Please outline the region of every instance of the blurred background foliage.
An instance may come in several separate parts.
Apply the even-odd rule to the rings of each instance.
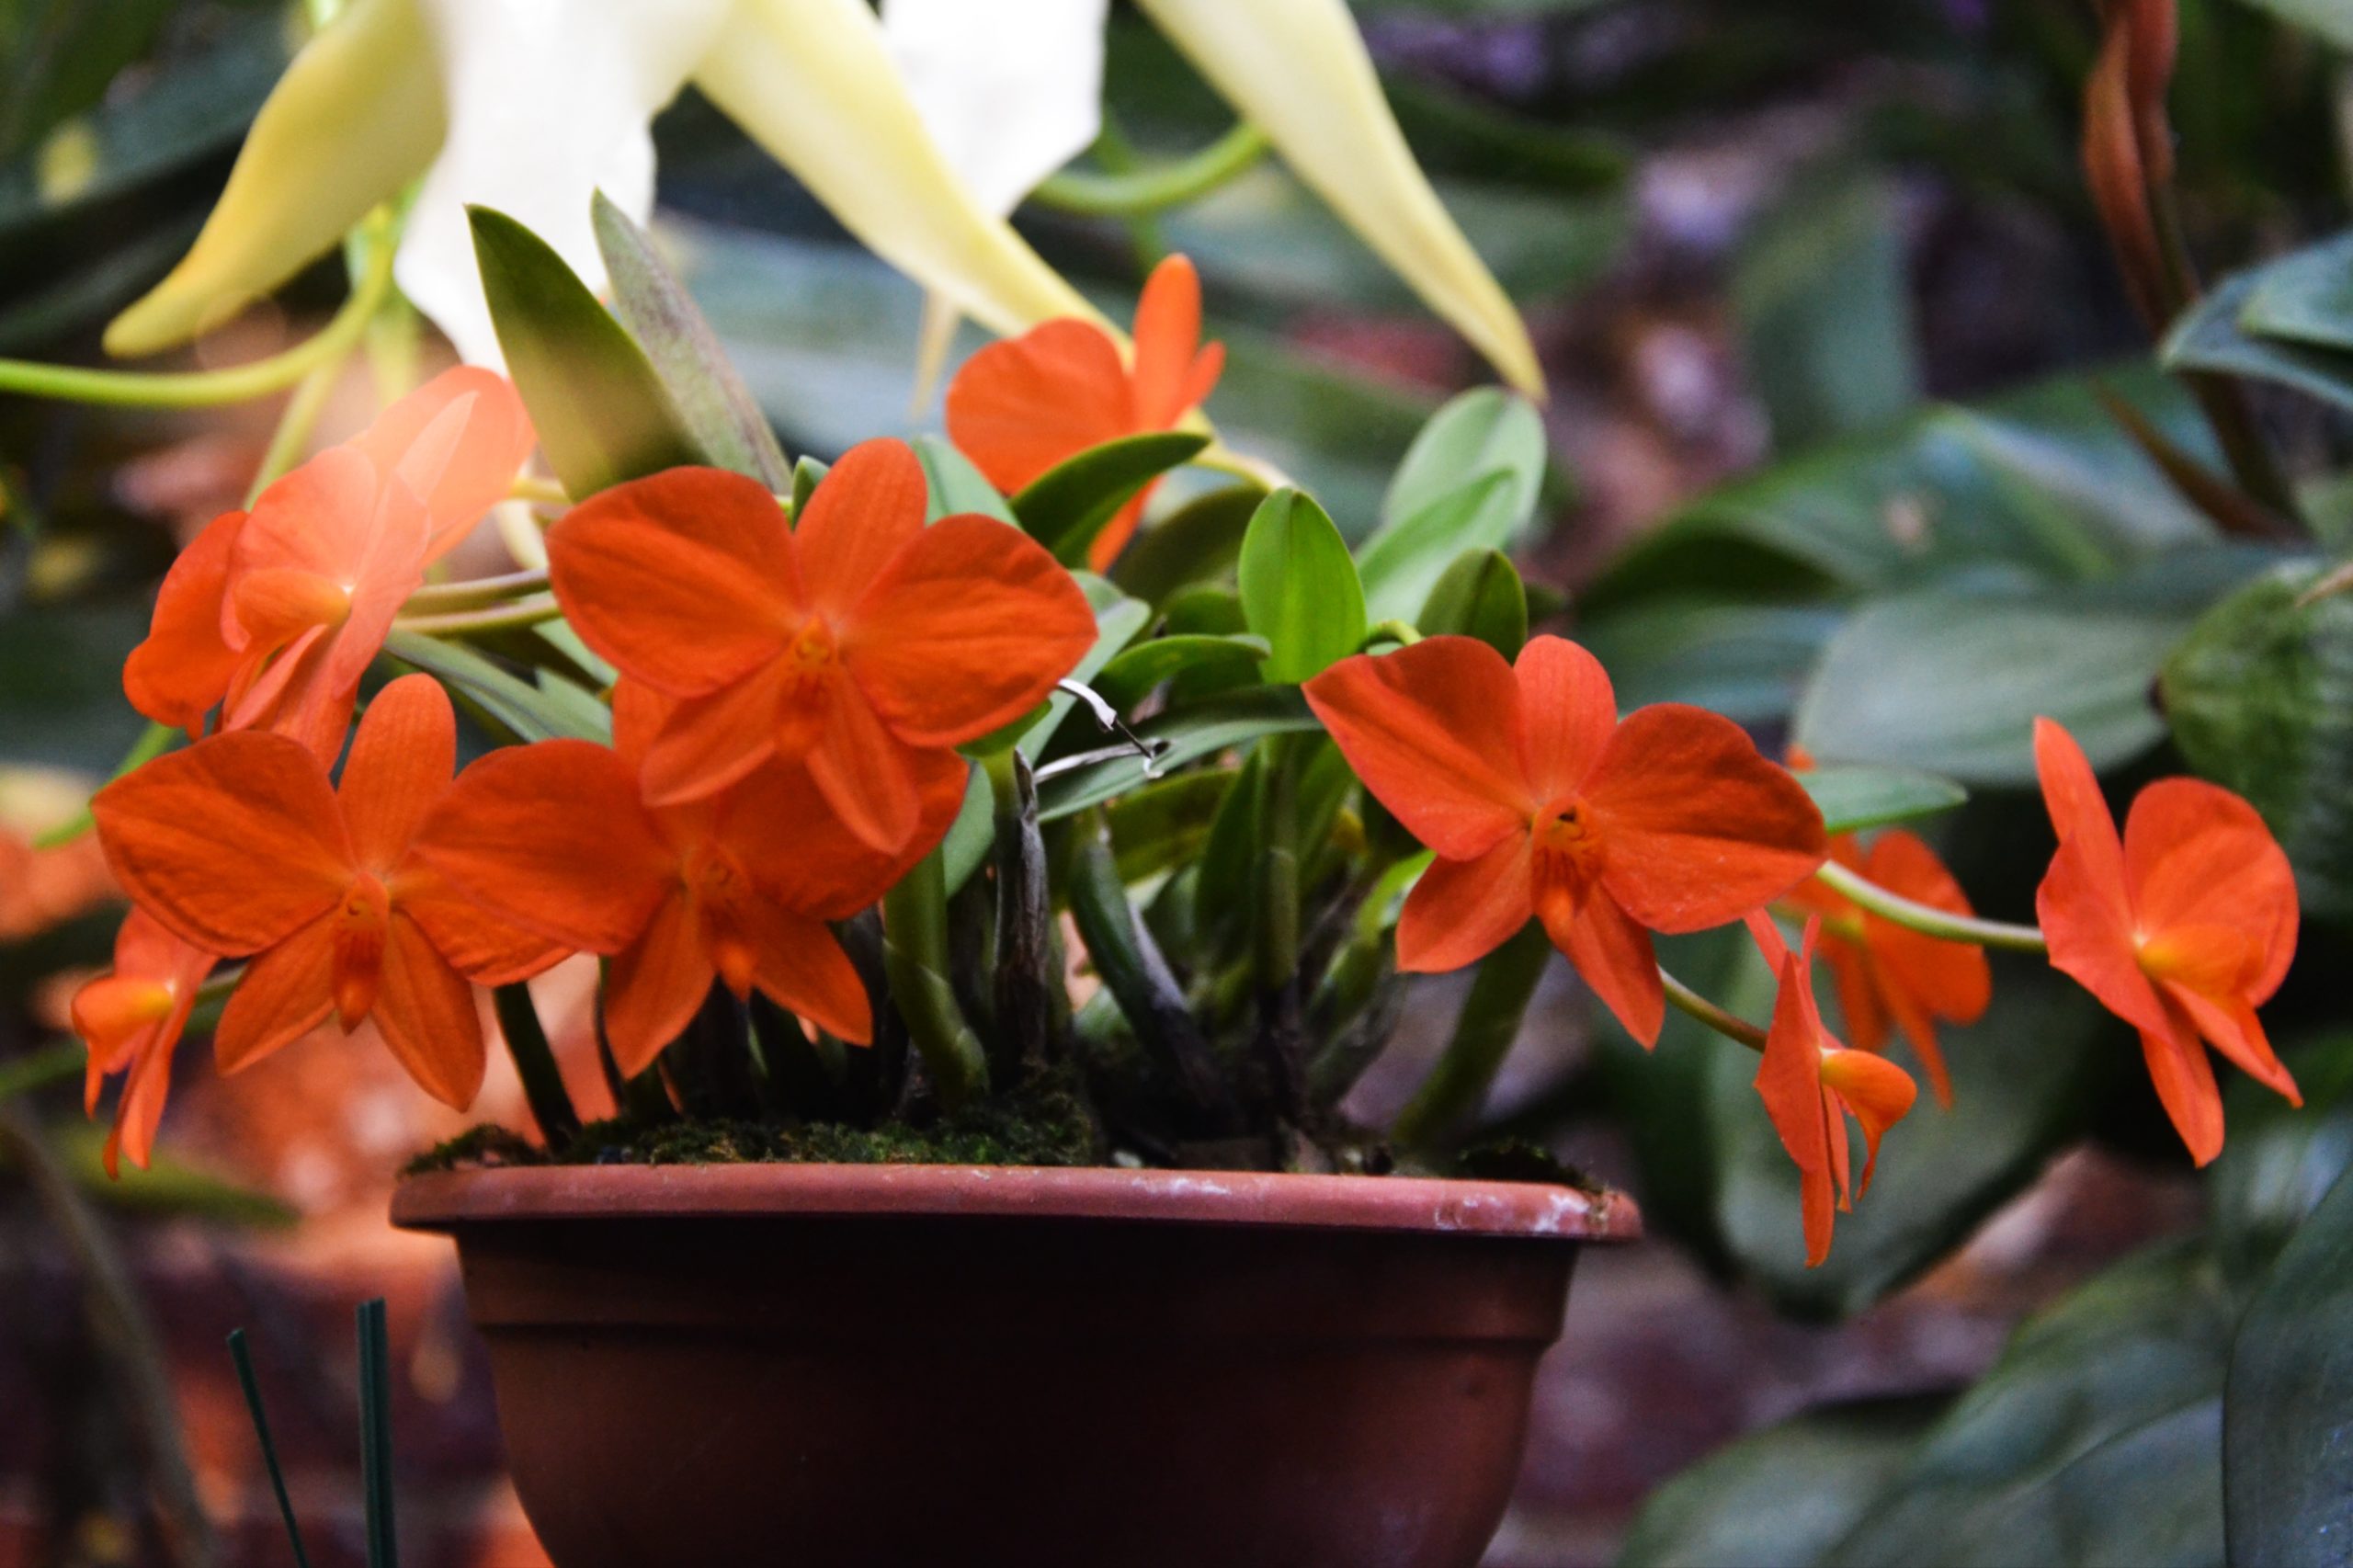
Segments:
[[[2316,1444],[2353,1402],[2339,1346],[2353,1330],[2353,1061],[2344,991],[2353,866],[2353,597],[2315,597],[2353,537],[2346,416],[2353,411],[2353,238],[2344,239],[2351,22],[2337,0],[2183,0],[2172,109],[2188,247],[2216,286],[2157,350],[2125,302],[2075,153],[2099,12],[2071,0],[1357,0],[1399,118],[1452,211],[1529,318],[1555,389],[1543,418],[1552,462],[1521,563],[1614,673],[1623,703],[1695,700],[1827,760],[1918,767],[1970,786],[1938,842],[1984,911],[2022,915],[2048,850],[2025,739],[2034,713],[2062,718],[2115,785],[2192,769],[2250,795],[2291,850],[2308,899],[2303,956],[2270,1017],[2309,1099],[2300,1113],[2234,1085],[2226,1155],[2194,1182],[2166,1133],[2129,1033],[2065,982],[1998,958],[1993,1011],[1948,1037],[1957,1104],[1906,1122],[1824,1268],[1802,1268],[1793,1171],[1756,1107],[1750,1060],[1677,1017],[1648,1055],[1581,1011],[1522,1040],[1481,1130],[1537,1138],[1635,1187],[1658,1239],[1694,1258],[1717,1289],[1814,1324],[1862,1315],[1951,1258],[2073,1148],[2190,1199],[2151,1244],[2102,1270],[2065,1258],[2015,1302],[2039,1309],[1971,1386],[1859,1387],[1723,1447],[1654,1494],[1623,1540],[1625,1563],[2183,1562],[2307,1562],[2315,1528],[2353,1528],[2347,1460],[2315,1470]],[[301,30],[293,7],[266,0],[0,0],[0,353],[95,363],[97,329],[182,253]],[[1266,162],[1191,208],[1131,222],[1074,215],[1045,190],[1019,220],[1043,253],[1121,319],[1150,261],[1180,249],[1199,263],[1230,367],[1209,409],[1232,444],[1279,463],[1361,540],[1415,430],[1478,367],[1279,166]],[[267,433],[262,412],[142,415],[6,401],[0,420],[0,768],[103,776],[141,732],[117,685],[178,530],[229,505]],[[828,456],[863,435],[938,425],[908,405],[921,299],[691,95],[659,123],[665,244],[790,450]],[[2179,372],[2241,377],[2295,487],[2304,528],[2255,540],[2221,531],[2197,485],[2151,460],[2153,439],[2211,478],[2224,465]],[[1148,27],[1115,9],[1100,173],[1205,146],[1231,117]],[[11,1221],[97,1198],[213,1235],[285,1213],[269,1172],[230,1157],[115,1186],[27,1182]],[[57,974],[103,961],[107,921],[82,919],[0,949],[0,1075],[52,1047]],[[93,1167],[65,1096],[38,1098],[1,1075],[8,1169]],[[341,266],[326,264],[192,356],[230,362],[279,347],[340,297]],[[1770,981],[1745,943],[1720,933],[1665,952],[1670,970],[1752,1017],[1768,1011]],[[1496,1562],[1607,1561],[1628,1496],[1563,1546],[1507,1528]],[[1643,1486],[1723,1435],[1730,1416],[1637,1474]]]

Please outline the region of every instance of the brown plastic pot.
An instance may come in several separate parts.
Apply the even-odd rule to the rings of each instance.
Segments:
[[[1517,1475],[1536,1360],[1558,1335],[1579,1244],[1636,1236],[1640,1221],[1627,1199],[1546,1186],[1366,1177],[1082,1169],[743,1165],[509,1169],[418,1176],[396,1192],[393,1222],[456,1237],[472,1317],[486,1340],[515,1481],[527,1513],[559,1568],[1472,1568],[1495,1528]]]

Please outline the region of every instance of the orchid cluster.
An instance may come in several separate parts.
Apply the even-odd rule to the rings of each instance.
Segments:
[[[1633,1040],[1654,1046],[1673,1005],[1757,1051],[1760,1106],[1801,1174],[1805,1252],[1816,1263],[1916,1094],[1897,1042],[1950,1102],[1937,1028],[1981,1016],[1993,988],[1986,948],[2039,951],[2138,1030],[2164,1107],[2200,1164],[2223,1142],[2209,1048],[2292,1100],[2257,1017],[2293,954],[2299,906],[2288,861],[2251,807],[2211,784],[2167,779],[2140,795],[2120,835],[2080,749],[2047,721],[2033,742],[2058,845],[2030,926],[1982,919],[1927,840],[1889,824],[1915,808],[1870,796],[1869,770],[1769,757],[1731,720],[1678,703],[1620,711],[1608,672],[1574,641],[1529,631],[1529,596],[1493,541],[1463,536],[1463,507],[1424,509],[1351,548],[1318,506],[1209,442],[1220,350],[1201,345],[1199,281],[1180,258],[1152,276],[1131,343],[1088,317],[1053,319],[974,355],[949,389],[946,438],[871,439],[827,466],[786,463],[694,331],[640,344],[518,226],[477,214],[476,244],[544,285],[489,298],[515,381],[473,368],[440,375],[204,530],[171,572],[124,682],[133,705],[191,742],[141,762],[95,797],[96,832],[131,903],[112,971],[76,999],[92,1094],[124,1074],[110,1152],[149,1157],[176,1049],[205,994],[227,989],[214,1053],[232,1073],[320,1028],[372,1029],[425,1092],[462,1108],[484,1081],[483,986],[553,1156],[580,1135],[522,982],[575,953],[602,962],[596,1049],[628,1117],[925,1125],[1051,1079],[1087,1107],[1095,1159],[1352,1170],[1439,1160],[1466,1120],[1552,950]],[[1481,968],[1457,1042],[1396,1127],[1358,1126],[1341,1105],[1396,1027],[1404,975]],[[1769,1021],[1740,1019],[1661,969],[1653,937],[1744,925],[1779,984]],[[472,582],[437,581],[449,548],[494,506],[533,509],[515,573]],[[1529,415],[1493,392],[1448,417]],[[1815,992],[1817,957],[1835,981],[1836,1034]]]

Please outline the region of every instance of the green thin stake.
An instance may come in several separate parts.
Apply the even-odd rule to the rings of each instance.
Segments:
[[[360,1373],[362,1461],[367,1556],[369,1568],[397,1568],[391,1457],[389,1350],[384,1298],[377,1298],[358,1308]]]
[[[228,1334],[227,1342],[268,1473],[297,1568],[310,1567],[267,1422],[244,1330],[240,1327]]]

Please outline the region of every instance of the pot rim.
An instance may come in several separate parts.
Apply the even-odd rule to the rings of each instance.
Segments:
[[[665,1218],[962,1216],[1280,1227],[1307,1230],[1469,1234],[1583,1242],[1631,1241],[1642,1236],[1641,1214],[1631,1197],[1612,1189],[1594,1191],[1546,1184],[1415,1177],[1154,1169],[771,1163],[730,1165],[520,1166],[424,1173],[402,1179],[392,1197],[391,1221],[398,1228],[445,1233],[481,1223],[642,1217]]]

